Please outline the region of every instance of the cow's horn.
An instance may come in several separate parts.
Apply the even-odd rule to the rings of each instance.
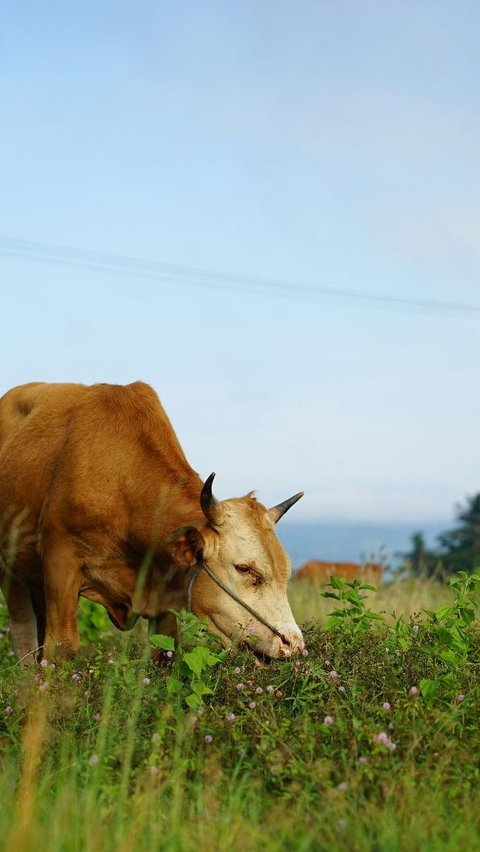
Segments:
[[[271,520],[275,523],[304,495],[304,492],[299,492],[290,498],[277,505],[273,507],[268,510],[268,514]]]
[[[212,484],[216,474],[212,472],[205,482],[202,488],[200,498],[200,502],[202,510],[210,524],[213,526],[218,526],[221,522],[222,508],[221,504],[214,496],[212,492]]]

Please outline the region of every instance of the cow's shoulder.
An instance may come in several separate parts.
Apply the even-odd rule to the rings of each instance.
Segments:
[[[142,423],[149,418],[166,417],[165,413],[155,390],[149,385],[141,381],[137,381],[127,385],[100,383],[89,386],[88,392],[83,399],[78,411],[79,416],[95,415],[107,421],[115,422],[122,419],[127,424],[130,418],[138,423]]]

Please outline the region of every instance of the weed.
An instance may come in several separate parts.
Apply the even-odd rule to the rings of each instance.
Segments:
[[[439,601],[437,584],[431,584],[431,607],[427,601],[428,586],[422,584],[423,615],[399,612],[398,601],[406,590],[391,589],[397,615],[375,618],[375,591],[353,584],[333,585],[330,600],[337,611],[327,631],[315,620],[303,627],[309,655],[259,668],[251,652],[239,648],[226,653],[204,624],[187,613],[177,613],[179,638],[146,636],[140,625],[129,635],[114,634],[88,617],[89,629],[97,633],[94,643],[86,644],[74,663],[52,667],[52,662],[22,673],[9,653],[8,635],[0,642],[1,831],[5,846],[28,851],[41,844],[53,852],[135,850],[271,850],[444,850],[478,848],[480,824],[479,732],[478,727],[480,643],[476,580],[458,575]],[[149,641],[161,657],[161,665],[150,660]]]

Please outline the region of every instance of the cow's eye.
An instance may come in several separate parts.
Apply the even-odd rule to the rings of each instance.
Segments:
[[[234,566],[237,572],[245,576],[249,576],[255,585],[257,585],[261,582],[261,578],[254,568],[248,564],[235,564]]]
[[[251,565],[245,564],[235,564],[234,566],[237,571],[238,572],[242,574],[250,574],[254,572],[254,570]]]

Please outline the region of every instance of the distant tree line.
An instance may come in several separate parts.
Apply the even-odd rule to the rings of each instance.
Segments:
[[[416,531],[411,537],[411,548],[409,552],[403,553],[404,563],[413,575],[425,577],[439,577],[443,575],[464,571],[471,573],[480,568],[480,493],[468,499],[465,505],[457,507],[456,516],[457,525],[451,530],[440,534],[437,538],[438,544],[437,548],[429,548],[426,544],[424,534]]]

